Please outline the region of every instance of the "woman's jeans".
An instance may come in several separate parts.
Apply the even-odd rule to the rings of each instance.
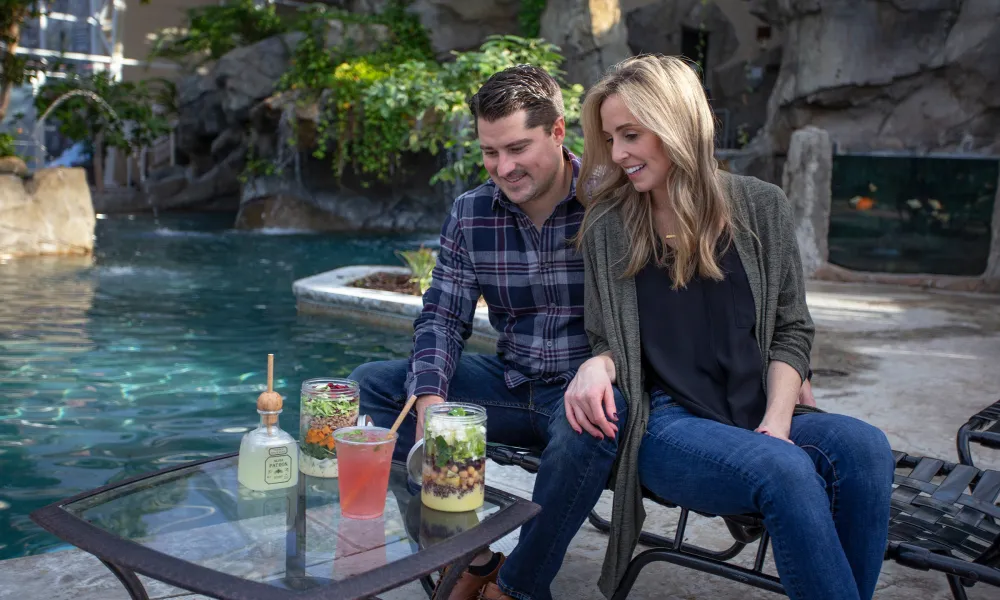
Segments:
[[[660,497],[693,510],[720,515],[760,513],[772,538],[774,558],[780,578],[791,600],[870,600],[874,593],[887,541],[894,462],[889,443],[881,430],[849,416],[815,413],[793,417],[790,437],[794,445],[766,435],[695,416],[660,391],[653,394],[648,426],[640,451],[639,463],[641,483]]]

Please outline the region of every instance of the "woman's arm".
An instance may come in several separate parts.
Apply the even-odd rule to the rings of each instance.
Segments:
[[[787,440],[794,408],[803,383],[809,370],[811,348],[815,330],[806,301],[804,275],[793,223],[791,207],[783,191],[776,186],[769,186],[772,196],[761,200],[769,203],[773,217],[767,221],[774,230],[769,232],[770,237],[777,239],[780,252],[771,254],[772,259],[776,258],[781,261],[779,268],[781,286],[778,294],[773,333],[769,350],[767,380],[767,408],[761,426],[758,430]]]
[[[760,425],[755,431],[769,435],[790,442],[790,427],[794,409],[802,382],[796,369],[784,362],[772,361],[769,366],[767,376],[767,408],[763,419]]]
[[[777,244],[769,245],[779,247],[780,251],[771,254],[768,259],[781,261],[777,271],[781,282],[776,305],[774,328],[769,351],[768,362],[780,361],[792,367],[799,375],[799,386],[809,373],[810,356],[815,330],[806,301],[805,282],[800,255],[794,229],[791,207],[784,193],[776,186],[769,186],[774,197],[761,199],[773,205],[773,218],[769,220],[773,231],[768,232],[769,236],[777,239]]]
[[[598,279],[598,269],[593,256],[594,250],[593,229],[584,241],[583,250],[585,269],[584,300],[584,315],[585,327],[592,350],[593,357],[582,364],[567,388],[564,398],[567,420],[577,434],[585,430],[595,437],[615,437],[618,429],[614,423],[617,417],[612,385],[617,377],[611,349],[605,337],[602,302]]]

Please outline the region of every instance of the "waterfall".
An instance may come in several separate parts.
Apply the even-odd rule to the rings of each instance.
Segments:
[[[40,168],[47,151],[43,142],[44,123],[49,114],[60,105],[67,100],[76,96],[82,96],[94,101],[108,113],[113,118],[116,123],[124,128],[124,125],[117,114],[106,101],[97,94],[89,90],[77,89],[63,94],[54,101],[39,118],[35,126],[32,134],[36,144],[38,154],[36,154],[36,168]]]
[[[297,186],[302,187],[300,154],[297,141],[294,137],[296,133],[295,110],[294,102],[285,102],[282,107],[282,111],[278,124],[278,135],[275,164],[283,174],[290,163],[294,173],[294,179]]]

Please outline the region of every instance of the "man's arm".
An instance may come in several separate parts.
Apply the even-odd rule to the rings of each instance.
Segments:
[[[407,396],[436,396],[446,399],[450,380],[453,376],[466,341],[471,334],[473,318],[480,293],[478,282],[458,217],[458,202],[443,225],[440,240],[440,248],[430,286],[423,296],[423,309],[414,323],[414,345],[407,385]]]

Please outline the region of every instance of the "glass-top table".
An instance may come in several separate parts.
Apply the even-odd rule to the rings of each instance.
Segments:
[[[432,585],[429,575],[449,565],[454,566],[440,583],[443,598],[476,553],[523,524],[540,511],[538,505],[487,486],[484,505],[475,511],[451,514],[423,507],[418,492],[407,486],[404,464],[393,463],[384,516],[367,521],[341,517],[337,480],[300,475],[298,485],[285,490],[263,493],[251,491],[237,483],[237,453],[233,453],[143,475],[86,492],[35,511],[30,517],[49,532],[96,556],[117,576],[135,600],[149,600],[136,572],[189,591],[223,599],[363,599],[421,578],[426,590]]]

